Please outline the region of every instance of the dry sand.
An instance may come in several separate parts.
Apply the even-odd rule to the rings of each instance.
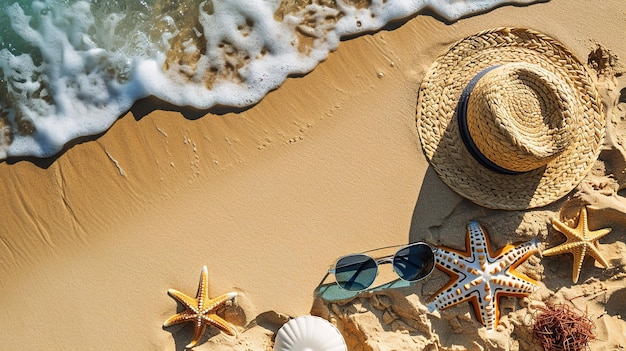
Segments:
[[[526,7],[507,6],[450,24],[423,14],[382,31],[342,42],[339,49],[307,76],[291,78],[257,105],[242,111],[208,113],[171,107],[154,100],[141,101],[103,135],[77,143],[52,160],[14,160],[0,164],[1,227],[0,232],[0,348],[31,350],[182,350],[192,336],[191,325],[162,328],[162,322],[176,311],[176,302],[165,293],[169,287],[194,295],[202,266],[208,265],[211,296],[237,290],[237,308],[229,316],[241,333],[234,339],[210,329],[196,350],[271,350],[273,334],[289,316],[317,313],[335,322],[344,333],[350,350],[540,350],[527,331],[529,318],[543,302],[566,302],[585,310],[596,324],[597,340],[589,344],[592,351],[626,348],[625,302],[626,294],[626,200],[620,196],[626,162],[622,142],[626,134],[626,78],[615,64],[598,79],[607,112],[609,136],[596,171],[570,196],[546,208],[524,212],[489,211],[460,198],[439,181],[422,154],[415,127],[416,92],[427,67],[453,42],[478,31],[500,26],[521,26],[541,31],[561,41],[584,62],[598,43],[626,61],[626,0],[555,0]],[[370,294],[339,304],[314,299],[314,292],[332,261],[343,254],[419,240],[451,246],[463,242],[465,222],[476,218],[486,225],[496,246],[537,236],[548,247],[563,241],[548,225],[564,205],[563,219],[573,219],[582,203],[591,203],[590,227],[613,227],[613,232],[601,240],[600,249],[612,265],[606,270],[586,260],[578,285],[571,282],[571,256],[532,257],[521,269],[541,282],[539,291],[525,299],[502,299],[502,322],[496,335],[489,338],[472,315],[470,304],[461,304],[435,316],[423,313],[425,300],[447,280],[440,271],[424,282],[409,287]]]

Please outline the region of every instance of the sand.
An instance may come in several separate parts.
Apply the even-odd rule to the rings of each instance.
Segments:
[[[626,346],[626,323],[622,320],[626,287],[626,200],[620,196],[626,159],[622,141],[626,133],[626,79],[617,61],[596,75],[608,118],[606,146],[594,171],[574,192],[552,205],[532,211],[496,211],[482,208],[456,195],[439,180],[424,158],[415,127],[416,92],[427,67],[455,41],[481,30],[502,26],[520,26],[536,29],[559,40],[584,62],[599,43],[617,58],[626,58],[626,2],[622,0],[587,1],[554,0],[525,7],[504,7],[449,24],[422,14],[375,33],[347,40],[310,74],[291,78],[256,105],[239,111],[218,108],[209,113],[176,107],[149,99],[139,102],[105,134],[76,142],[52,160],[20,159],[1,163],[0,286],[0,339],[4,349],[47,350],[182,350],[192,337],[191,325],[162,328],[162,322],[177,311],[177,303],[166,294],[169,287],[194,295],[203,264],[208,266],[211,296],[237,291],[236,305],[227,315],[240,332],[236,339],[209,329],[196,350],[271,350],[275,331],[290,317],[315,313],[333,321],[344,334],[350,350],[541,350],[527,328],[537,307],[547,303],[571,303],[587,313],[596,325],[597,339],[590,344],[591,350],[620,349]],[[501,322],[496,335],[486,335],[466,302],[436,315],[425,314],[424,301],[447,280],[441,271],[424,281],[405,288],[385,290],[336,303],[314,299],[314,292],[334,259],[348,253],[419,240],[451,246],[463,242],[465,222],[476,219],[485,224],[496,247],[537,236],[546,248],[563,241],[548,225],[555,215],[573,225],[580,205],[589,203],[590,228],[612,227],[612,233],[600,240],[600,250],[612,264],[607,270],[587,259],[577,284],[571,283],[571,256],[533,257],[520,269],[539,281],[539,291],[524,299],[503,298]]]

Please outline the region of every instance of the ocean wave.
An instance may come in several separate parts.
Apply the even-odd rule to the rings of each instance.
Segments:
[[[47,157],[59,152],[68,141],[105,131],[138,99],[153,96],[178,106],[190,106],[204,110],[217,105],[243,107],[257,103],[271,90],[276,89],[290,75],[307,73],[337,47],[342,37],[377,30],[391,21],[408,17],[427,7],[449,21],[507,3],[530,3],[536,0],[421,0],[195,0],[89,1],[63,0],[22,1],[5,5],[0,16],[0,159],[15,156]]]

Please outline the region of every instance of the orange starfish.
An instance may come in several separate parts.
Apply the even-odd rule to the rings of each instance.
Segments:
[[[542,252],[543,256],[548,256],[566,253],[571,253],[574,258],[574,262],[572,275],[572,279],[575,284],[578,281],[583,262],[587,254],[591,256],[605,268],[608,268],[609,264],[600,253],[598,249],[598,245],[597,241],[604,236],[611,232],[611,227],[593,231],[589,231],[586,206],[581,209],[579,216],[578,224],[576,228],[570,228],[555,217],[552,221],[553,228],[566,236],[567,238],[566,242]]]
[[[431,312],[440,309],[444,309],[466,301],[472,303],[477,319],[489,330],[493,330],[498,324],[500,314],[498,306],[499,296],[509,296],[522,297],[527,296],[537,289],[536,282],[525,275],[515,271],[516,267],[522,263],[538,249],[535,239],[517,246],[508,245],[501,249],[496,251],[492,249],[485,229],[476,220],[467,224],[466,237],[466,251],[461,251],[442,246],[438,246],[435,252],[436,266],[451,277],[447,285],[438,291],[432,300],[427,306]]]
[[[236,292],[227,293],[213,299],[208,298],[208,271],[206,266],[203,266],[201,277],[195,299],[174,289],[169,289],[167,293],[185,306],[186,310],[171,317],[164,322],[164,327],[184,322],[193,322],[195,330],[193,339],[185,348],[192,348],[197,344],[206,329],[207,325],[211,325],[232,336],[236,336],[236,331],[234,327],[216,314],[219,309],[230,304],[237,295]]]

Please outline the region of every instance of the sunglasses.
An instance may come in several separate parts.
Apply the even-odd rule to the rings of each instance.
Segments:
[[[401,279],[406,281],[415,282],[425,278],[432,272],[435,266],[434,249],[429,245],[422,242],[418,242],[401,247],[395,254],[379,258],[373,258],[365,253],[353,254],[341,257],[329,271],[330,274],[334,274],[337,283],[341,288],[351,291],[359,291],[364,290],[371,286],[375,279],[378,273],[378,265],[391,263],[395,272]],[[397,247],[391,246],[383,248],[367,251],[368,252]]]

